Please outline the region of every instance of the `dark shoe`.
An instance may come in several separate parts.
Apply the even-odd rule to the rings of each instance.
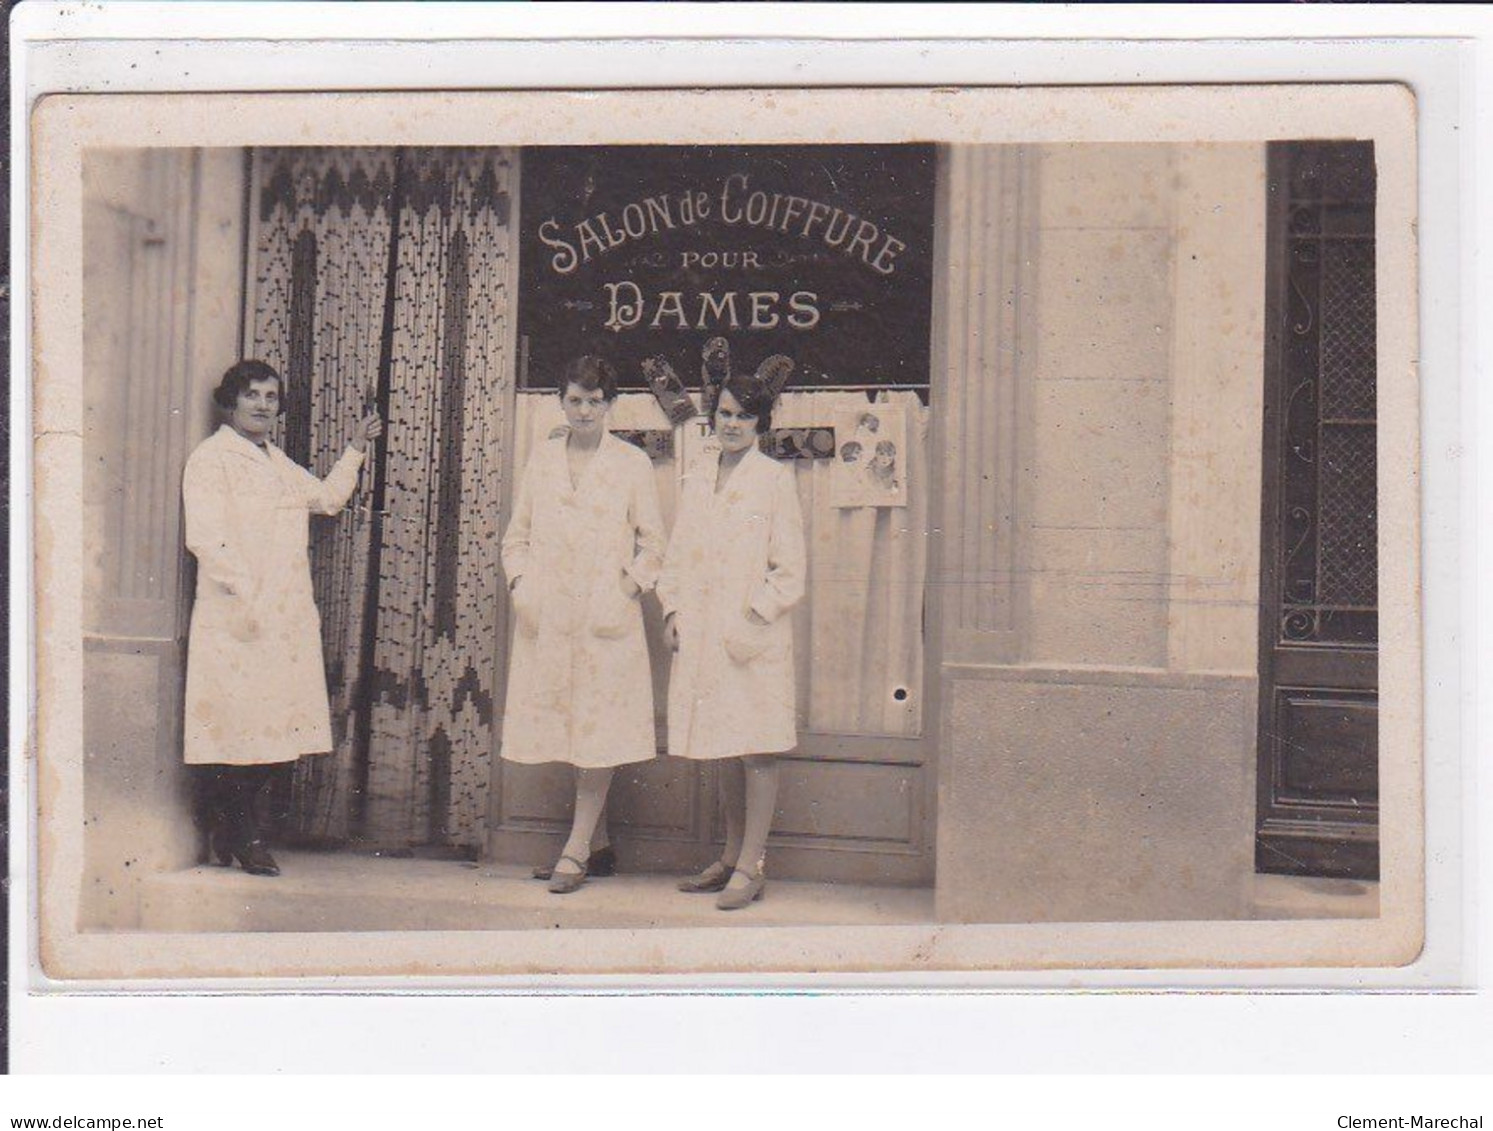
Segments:
[[[615,875],[617,870],[617,856],[612,846],[607,845],[591,854],[587,862],[587,873],[589,877],[607,877]]]
[[[676,885],[679,891],[690,893],[714,893],[722,891],[726,886],[733,872],[733,868],[718,860],[699,873],[681,880]]]
[[[717,908],[724,911],[743,909],[763,897],[765,890],[765,871],[760,871],[754,876],[746,870],[738,866],[733,874],[745,877],[748,881],[745,886],[728,886],[723,888],[716,902]]]
[[[553,894],[569,894],[579,889],[585,883],[587,876],[586,866],[572,857],[562,855],[559,861],[568,861],[576,866],[580,870],[574,873],[554,872],[548,886],[548,891]]]
[[[235,849],[234,853],[245,871],[252,875],[275,876],[280,875],[280,869],[262,841],[254,840],[242,849]]]
[[[234,863],[234,848],[227,829],[223,825],[219,824],[213,827],[210,833],[211,854],[220,866],[228,867]]]
[[[585,868],[589,877],[609,877],[616,874],[617,866],[617,858],[614,850],[609,844],[590,854]],[[533,878],[540,880],[550,880],[553,874],[553,866],[537,866],[532,871]]]

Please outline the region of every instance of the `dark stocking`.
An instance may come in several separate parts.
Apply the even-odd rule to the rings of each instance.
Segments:
[[[221,827],[223,831],[219,845],[239,860],[247,870],[274,874],[274,862],[260,841],[260,820],[259,813],[260,797],[274,770],[273,765],[252,765],[248,766],[225,766],[221,768]]]

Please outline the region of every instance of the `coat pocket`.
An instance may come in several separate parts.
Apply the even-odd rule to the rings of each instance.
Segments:
[[[513,604],[518,632],[527,638],[532,639],[538,636],[539,618],[538,594],[531,592],[533,585],[529,578],[525,576],[519,580],[512,593]]]
[[[750,664],[765,654],[777,643],[773,624],[761,625],[754,624],[744,616],[738,616],[723,634],[722,643],[727,654],[733,663],[740,665]]]
[[[601,639],[617,639],[627,634],[634,621],[634,610],[635,601],[623,592],[621,577],[608,583],[604,582],[592,593],[588,620],[592,634]]]

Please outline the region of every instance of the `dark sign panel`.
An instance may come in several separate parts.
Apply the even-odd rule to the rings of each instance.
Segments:
[[[752,370],[771,354],[785,354],[795,362],[790,388],[876,387],[927,388],[929,380],[933,222],[934,148],[920,145],[583,147],[525,149],[522,160],[519,332],[522,385],[551,389],[566,362],[580,353],[595,352],[613,360],[627,389],[646,389],[643,359],[660,356],[693,388],[699,385],[703,346],[714,337],[727,339],[734,368]]]

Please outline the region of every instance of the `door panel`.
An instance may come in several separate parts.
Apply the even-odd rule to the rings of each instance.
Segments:
[[[781,787],[782,796],[775,825],[778,837],[790,840],[834,840],[876,842],[909,847],[917,844],[921,793],[917,766],[829,763],[795,758],[784,760]]]
[[[1370,143],[1289,142],[1270,145],[1265,426],[1260,672],[1261,683],[1256,865],[1259,871],[1306,875],[1378,877],[1376,410],[1374,156]]]
[[[1278,779],[1277,798],[1284,803],[1353,806],[1377,802],[1377,709],[1374,695],[1343,692],[1298,691],[1278,688],[1276,714],[1284,740],[1280,743],[1281,761],[1277,769]]]

